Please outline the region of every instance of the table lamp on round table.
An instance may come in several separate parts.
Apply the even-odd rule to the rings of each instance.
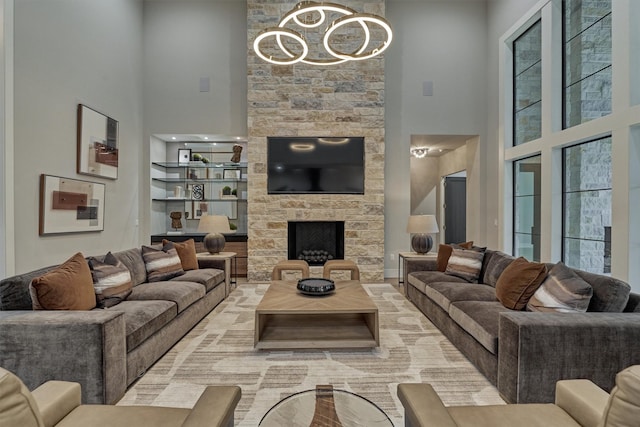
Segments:
[[[434,234],[440,232],[434,215],[411,215],[409,218],[406,232],[414,235],[413,236],[411,242],[412,249],[417,253],[422,254],[429,252],[433,245],[433,240],[430,234]]]
[[[230,228],[229,221],[227,216],[213,215],[203,215],[200,219],[197,231],[208,233],[203,240],[204,247],[212,254],[217,254],[225,247],[225,238],[223,234],[229,234],[233,231]]]

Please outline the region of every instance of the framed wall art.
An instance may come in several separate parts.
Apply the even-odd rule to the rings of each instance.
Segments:
[[[61,233],[92,232],[104,230],[105,184],[42,174],[40,180],[39,227],[39,234],[44,235]]]
[[[118,121],[79,103],[78,107],[77,156],[77,173],[112,179],[117,179],[119,154],[118,145]]]

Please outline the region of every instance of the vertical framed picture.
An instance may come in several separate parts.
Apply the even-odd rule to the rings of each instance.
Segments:
[[[178,149],[178,163],[181,164],[188,165],[191,160],[191,149]]]
[[[94,182],[77,180],[73,179],[42,174],[40,180],[39,227],[39,235],[45,235],[61,233],[90,232],[104,230],[105,184]]]
[[[84,105],[79,104],[77,114],[78,118],[77,141],[77,172],[81,174],[113,179],[117,179],[118,175],[119,150],[118,145],[118,121],[107,116]]]
[[[196,200],[204,200],[204,184],[192,184],[191,187],[191,199]]]

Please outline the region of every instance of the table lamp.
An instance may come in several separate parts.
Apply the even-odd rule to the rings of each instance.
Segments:
[[[406,232],[414,235],[413,236],[411,242],[412,249],[419,254],[423,254],[429,252],[433,245],[433,240],[430,234],[434,234],[440,232],[434,215],[411,215],[409,218]]]
[[[225,238],[222,233],[231,233],[228,217],[219,215],[205,215],[200,218],[197,231],[207,233],[203,240],[204,247],[212,254],[217,254],[225,247]]]

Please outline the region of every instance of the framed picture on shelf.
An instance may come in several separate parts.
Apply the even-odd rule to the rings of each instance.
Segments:
[[[113,179],[118,179],[118,162],[119,158],[118,139],[118,121],[92,109],[82,104],[78,104],[77,117],[77,172],[81,174]]]
[[[209,206],[208,202],[198,201],[186,201],[185,204],[185,219],[200,219],[204,215],[208,214]]]
[[[241,179],[241,169],[224,169],[223,172],[223,179],[237,179],[237,180]]]
[[[204,184],[191,184],[190,187],[191,191],[190,194],[190,198],[194,200],[203,200],[204,198]]]
[[[87,232],[104,231],[105,184],[96,182],[84,181],[42,174],[40,180],[39,227],[39,234],[43,235],[63,233]]]
[[[187,165],[190,163],[191,159],[191,149],[178,149],[178,163],[182,165]]]

